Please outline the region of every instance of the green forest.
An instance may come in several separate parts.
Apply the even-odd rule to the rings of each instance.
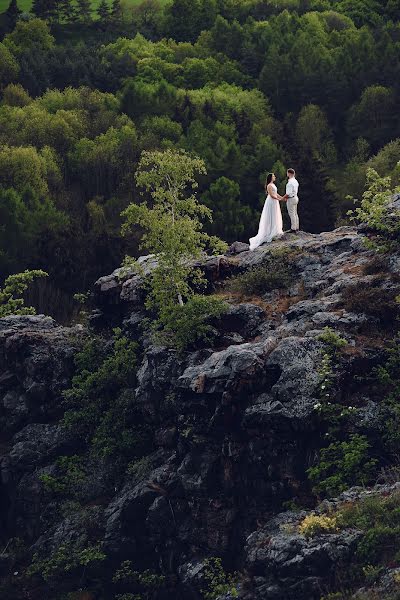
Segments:
[[[283,193],[287,167],[295,167],[300,184],[300,209],[301,229],[312,232],[325,231],[348,222],[347,212],[364,191],[367,168],[371,167],[397,185],[400,179],[400,117],[397,109],[400,99],[400,4],[395,0],[198,0],[145,1],[33,0],[33,4],[1,1],[0,29],[0,282],[10,274],[28,269],[42,269],[49,273],[46,284],[47,312],[62,299],[64,308],[74,293],[87,291],[96,279],[120,265],[125,255],[138,256],[139,233],[134,230],[127,236],[121,236],[122,212],[132,203],[140,203],[134,176],[143,151],[181,149],[204,160],[206,171],[200,178],[198,197],[214,214],[206,232],[228,241],[245,240],[255,234],[264,197],[264,180],[269,170],[276,173],[279,192]]]

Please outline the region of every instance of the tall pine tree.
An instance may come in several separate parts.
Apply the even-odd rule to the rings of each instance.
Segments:
[[[91,5],[90,0],[77,0],[76,11],[76,17],[79,22],[87,24],[91,22]]]
[[[121,24],[122,20],[123,13],[121,4],[120,0],[113,0],[111,10],[111,19],[114,24]]]
[[[7,24],[9,30],[13,30],[20,15],[22,11],[18,8],[17,0],[10,0],[9,6],[8,7],[5,13]]]
[[[71,0],[58,0],[58,21],[64,23],[70,22],[74,20],[74,8],[72,4]]]
[[[106,0],[101,0],[99,5],[97,9],[97,14],[99,18],[99,20],[103,25],[105,24],[110,20],[111,12],[109,4]]]
[[[32,9],[33,14],[37,17],[44,20],[54,20],[57,18],[58,10],[58,6],[59,0],[33,0]]]

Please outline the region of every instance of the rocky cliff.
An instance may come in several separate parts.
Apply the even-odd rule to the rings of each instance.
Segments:
[[[400,293],[400,254],[383,260],[364,244],[364,234],[345,226],[330,233],[290,235],[250,253],[245,245],[235,243],[226,256],[205,259],[200,265],[212,290],[227,299],[230,308],[214,325],[213,342],[182,353],[154,344],[144,324],[143,293],[139,276],[118,271],[97,281],[93,295],[94,307],[87,326],[61,327],[47,316],[9,317],[0,320],[1,517],[0,589],[4,598],[183,599],[221,598],[264,599],[316,599],[339,589],[337,567],[352,561],[361,532],[356,528],[346,528],[309,537],[299,533],[298,526],[325,494],[317,492],[307,472],[316,462],[320,451],[332,437],[329,420],[321,414],[325,381],[329,379],[329,403],[347,415],[345,427],[352,438],[366,440],[372,449],[373,465],[364,485],[374,485],[380,468],[391,461],[388,451],[380,445],[386,417],[381,405],[383,389],[373,378],[374,369],[385,364],[395,333],[395,296]],[[122,458],[118,453],[98,451],[78,427],[65,427],[65,395],[77,366],[75,355],[89,339],[98,345],[98,353],[108,350],[116,326],[125,338],[136,341],[135,378],[116,389],[108,388],[106,411],[117,398],[122,410],[111,413],[110,428],[116,429],[117,442],[133,431],[146,437],[146,447]],[[290,277],[261,293],[239,293],[229,282],[242,274],[285,259],[290,256]],[[329,334],[343,341],[341,351],[329,354]],[[375,490],[386,495],[398,488],[388,481]],[[142,261],[151,270],[151,258]]]

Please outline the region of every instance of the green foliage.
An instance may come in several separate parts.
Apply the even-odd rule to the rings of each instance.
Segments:
[[[364,535],[358,543],[357,552],[357,558],[361,565],[378,567],[389,564],[400,559],[398,548],[400,536],[400,500],[398,492],[394,492],[388,496],[373,495],[362,500],[344,506],[339,512],[337,517],[342,527],[354,527],[363,531]]]
[[[389,142],[393,137],[393,127],[394,125],[393,112],[395,104],[395,97],[392,89],[381,86],[375,85],[366,88],[361,95],[360,102],[353,106],[349,112],[349,121],[348,125],[351,130],[354,137],[361,135],[375,148],[383,143]]]
[[[19,65],[15,58],[9,49],[6,45],[0,42],[0,89],[4,88],[8,84],[16,79],[18,75],[19,71]]]
[[[228,283],[228,289],[244,296],[260,296],[276,289],[284,289],[290,286],[293,280],[294,264],[297,253],[290,251],[284,251],[277,250],[268,253],[263,264],[259,266],[253,267],[233,278]]]
[[[336,354],[336,351],[341,349],[347,346],[348,342],[338,334],[330,327],[325,327],[322,334],[318,335],[318,340],[324,343],[328,348],[328,352],[331,354]]]
[[[206,589],[202,589],[202,593],[204,600],[215,600],[222,595],[229,594],[233,597],[238,597],[237,586],[237,577],[234,576],[225,572],[220,558],[213,557],[205,560],[204,565],[203,577],[206,585]]]
[[[12,275],[7,278],[4,283],[2,288],[0,288],[0,318],[10,315],[22,315],[35,314],[35,309],[32,307],[25,307],[24,302],[23,295],[33,280],[40,277],[46,277],[48,274],[40,270],[25,271],[25,272]]]
[[[216,332],[215,329],[211,323],[219,318],[227,309],[227,305],[219,298],[215,296],[210,296],[192,295],[183,306],[177,304],[164,314],[163,321],[164,325],[160,339],[176,347],[178,351],[183,351],[190,347],[194,346],[199,342],[211,342]]]
[[[218,178],[218,180],[211,184],[209,190],[202,196],[202,200],[213,211],[213,222],[206,227],[211,233],[220,235],[225,239],[232,242],[240,238],[242,234],[246,231],[255,219],[255,214],[248,206],[244,205],[240,202],[240,187],[238,183],[225,177]]]
[[[134,570],[131,560],[126,560],[121,563],[120,567],[116,571],[113,577],[113,583],[122,586],[132,589],[139,593],[134,595],[129,593],[125,594],[117,595],[117,598],[125,600],[131,599],[152,600],[155,596],[158,590],[162,589],[165,585],[166,578],[162,575],[159,575],[151,570],[140,571]]]
[[[106,556],[102,550],[100,544],[89,544],[83,547],[77,547],[74,543],[70,542],[61,545],[56,549],[48,559],[41,559],[38,554],[34,554],[31,565],[27,570],[27,575],[30,576],[38,574],[46,581],[50,581],[57,578],[62,577],[80,567],[85,568],[100,561],[105,560]]]
[[[322,358],[319,370],[320,383],[319,384],[319,391],[322,402],[313,407],[320,411],[321,416],[330,421],[332,430],[332,425],[336,424],[338,419],[338,411],[341,411],[342,417],[346,408],[332,405],[329,401],[334,386],[335,378],[334,369],[340,358],[339,351],[345,347],[348,342],[334,331],[333,328],[325,327],[323,333],[318,336],[318,340],[323,342],[325,348],[322,354]]]
[[[394,339],[388,351],[389,356],[385,364],[377,369],[376,373],[379,383],[386,392],[382,403],[382,407],[384,411],[384,425],[382,433],[383,446],[386,451],[397,464],[399,459],[400,437],[400,340],[397,335]]]
[[[376,473],[377,460],[370,457],[370,444],[366,435],[355,434],[351,434],[347,440],[333,442],[327,447],[321,449],[318,463],[307,470],[308,476],[313,485],[313,489],[315,493],[333,497],[352,485],[364,485],[368,484]]]
[[[367,180],[367,186],[359,206],[355,210],[350,213],[352,219],[358,222],[365,223],[370,229],[376,233],[376,246],[381,249],[388,250],[397,246],[400,238],[400,219],[398,214],[391,217],[390,213],[389,206],[394,194],[400,192],[400,188],[391,189],[391,177],[380,177],[374,169],[370,168],[366,172]]]
[[[217,314],[217,302],[194,299],[184,311],[177,313],[177,305],[181,307],[194,295],[191,282],[195,282],[197,286],[204,281],[199,270],[192,267],[193,260],[200,258],[207,246],[216,252],[224,249],[223,243],[216,238],[211,237],[203,232],[201,220],[205,218],[211,219],[211,211],[196,200],[195,191],[198,185],[195,178],[196,174],[205,174],[204,162],[199,159],[190,157],[185,151],[177,152],[166,150],[162,152],[144,152],[142,156],[136,176],[138,186],[144,188],[152,200],[151,208],[145,203],[139,205],[131,204],[123,213],[126,220],[123,227],[124,233],[128,233],[135,225],[139,225],[143,230],[141,246],[154,254],[157,263],[147,278],[149,291],[146,301],[146,307],[156,313],[155,325],[167,334],[171,333],[172,315],[179,316],[179,325],[175,332],[178,345],[184,345],[188,335],[187,320],[190,316],[196,317],[200,330],[198,336],[203,337],[209,329],[204,327],[204,308]]]
[[[4,40],[4,44],[16,57],[31,52],[35,52],[46,51],[52,49],[54,45],[54,37],[51,35],[48,24],[44,21],[35,18],[28,21],[22,20],[18,21],[14,30],[5,36]]]
[[[82,457],[76,455],[72,456],[62,456],[57,459],[57,476],[50,475],[46,473],[39,474],[39,478],[47,490],[58,494],[67,495],[71,495],[75,497],[79,497],[82,485],[86,479],[86,474],[83,465]]]
[[[72,381],[72,387],[64,392],[64,402],[67,409],[63,419],[64,426],[78,431],[84,440],[90,444],[92,451],[101,456],[117,455],[120,460],[140,456],[146,449],[149,443],[148,433],[136,410],[133,389],[136,373],[136,344],[121,336],[120,331],[116,330],[113,342],[107,344],[100,338],[89,339],[75,357],[76,372]]]

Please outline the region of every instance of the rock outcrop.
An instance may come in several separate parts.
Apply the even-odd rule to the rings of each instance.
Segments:
[[[45,316],[0,318],[1,519],[1,543],[7,546],[9,538],[22,538],[27,548],[24,557],[47,548],[51,552],[62,540],[75,542],[87,527],[95,528],[107,558],[102,568],[111,582],[114,566],[131,559],[138,569],[154,569],[168,576],[166,598],[201,599],[201,574],[203,561],[212,556],[221,556],[227,568],[247,573],[239,595],[243,600],[320,598],[335,561],[347,561],[360,534],[352,531],[309,540],[289,528],[300,518],[298,513],[282,512],[288,501],[311,507],[313,499],[306,474],[322,441],[316,404],[319,400],[320,370],[324,346],[319,336],[327,325],[348,341],[338,379],[343,381],[341,401],[365,408],[365,417],[355,424],[355,430],[373,435],[379,428],[379,398],[367,385],[353,386],[350,382],[380,362],[384,356],[386,333],[375,314],[350,310],[344,300],[345,292],[356,285],[399,292],[398,271],[399,257],[393,256],[386,272],[367,268],[374,262],[374,253],[366,248],[357,229],[344,227],[328,233],[290,235],[250,253],[244,244],[234,244],[226,256],[210,258],[200,264],[210,285],[221,292],[227,279],[269,260],[270,252],[282,249],[291,251],[294,273],[290,287],[243,299],[231,294],[229,311],[222,317],[214,345],[177,355],[175,350],[154,345],[140,326],[143,315],[143,288],[138,274],[116,272],[96,282],[91,324],[105,336],[117,324],[128,337],[138,339],[140,362],[134,394],[136,406],[153,433],[154,449],[140,468],[112,478],[113,463],[98,457],[89,469],[92,479],[82,488],[82,501],[89,527],[74,516],[59,513],[55,501],[43,486],[43,475],[55,473],[57,456],[79,454],[83,440],[59,424],[63,412],[62,393],[70,384],[73,373],[73,356],[86,334],[82,327],[64,328]],[[20,571],[17,558],[0,563],[5,579]],[[45,586],[28,598],[54,598]],[[142,262],[151,270],[151,258]]]

